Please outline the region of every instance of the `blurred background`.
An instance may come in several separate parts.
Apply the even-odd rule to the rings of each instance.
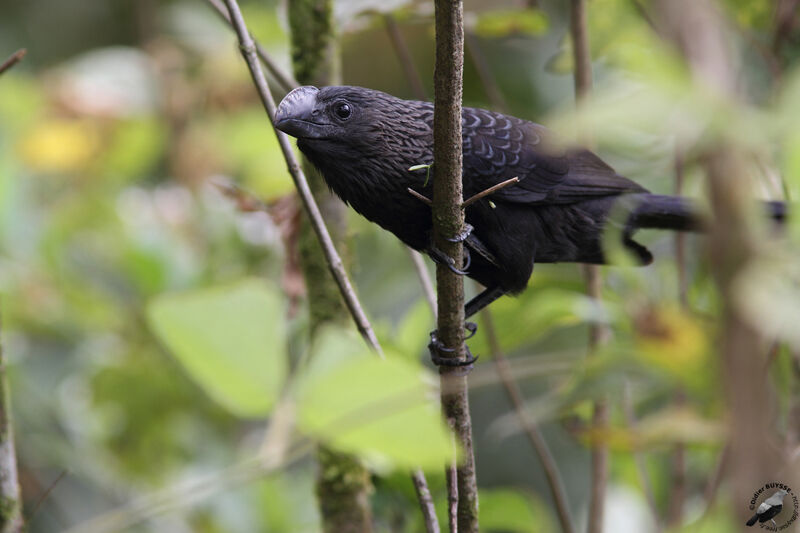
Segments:
[[[305,350],[308,331],[305,290],[295,255],[299,209],[284,161],[229,28],[203,0],[30,0],[4,3],[0,11],[0,58],[27,47],[25,59],[0,77],[0,282],[3,348],[10,382],[24,510],[31,532],[61,531],[155,491],[225,468],[258,449],[265,427],[263,418],[242,418],[215,401],[161,344],[146,321],[147,302],[164,293],[215,286],[257,276],[276,288],[287,327],[279,343],[294,359]],[[734,509],[724,475],[725,405],[717,343],[721,301],[711,279],[703,237],[688,236],[676,256],[674,235],[654,232],[642,236],[657,258],[649,268],[605,268],[604,306],[588,301],[578,265],[538,265],[527,293],[492,305],[500,342],[561,469],[575,522],[583,530],[589,495],[589,442],[600,440],[611,449],[606,531],[732,531],[748,501]],[[800,55],[796,2],[725,0],[721,2],[742,95],[739,106],[717,106],[688,89],[686,69],[658,40],[648,21],[649,1],[595,0],[589,2],[589,33],[598,98],[587,103],[583,122],[575,122],[568,4],[557,0],[466,1],[465,105],[490,108],[556,127],[567,137],[587,123],[594,130],[597,150],[616,170],[658,193],[674,192],[677,160],[685,194],[702,201],[704,185],[693,148],[730,130],[760,162],[754,173],[758,196],[782,199],[800,186],[800,99],[795,66]],[[491,366],[487,341],[479,334],[471,345],[484,361],[475,369],[471,399],[484,530],[509,532],[557,531],[558,526],[542,471]],[[334,7],[344,83],[383,90],[401,97],[432,96],[433,8],[430,1],[338,0]],[[234,486],[142,520],[131,531],[188,532],[319,532],[313,458],[306,457],[268,477]],[[748,315],[770,340],[768,417],[781,447],[793,452],[798,441],[799,227],[792,223],[769,268],[757,270],[742,290]],[[423,361],[432,320],[409,255],[395,238],[349,211],[347,252],[355,285],[382,339]],[[377,531],[422,531],[409,475],[402,471],[375,476],[371,499]],[[284,69],[291,71],[285,7],[275,0],[241,2],[250,30]],[[592,362],[585,358],[589,320],[609,322],[615,336]],[[268,210],[245,210],[212,183],[233,181],[268,204]],[[600,396],[610,401],[610,425],[600,435],[588,431],[592,402]],[[445,502],[443,475],[434,469],[428,476],[438,505]],[[763,480],[792,482],[795,463]],[[406,45],[411,63],[401,61],[397,44]],[[408,65],[421,76],[416,88]]]

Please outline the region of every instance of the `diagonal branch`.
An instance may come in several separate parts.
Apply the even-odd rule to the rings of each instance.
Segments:
[[[307,180],[294,154],[287,136],[278,130],[274,129],[289,170],[304,206],[309,216],[313,228],[321,245],[330,269],[360,333],[372,348],[382,356],[382,349],[350,282],[341,260],[310,190]],[[272,123],[276,106],[260,65],[254,42],[248,31],[239,7],[235,0],[225,0],[231,17],[232,25],[237,34],[243,56],[247,64],[263,105]]]
[[[23,48],[18,50],[6,59],[0,66],[0,75],[11,68],[23,59],[27,52],[27,50]]]
[[[284,71],[272,58],[259,43],[254,41],[255,48],[258,55],[270,73],[283,90],[287,92],[300,85],[291,74]],[[227,24],[233,28],[230,17],[226,9],[220,0],[206,0],[216,12]]]
[[[499,343],[490,309],[484,308],[481,312],[481,321],[490,346],[490,351],[498,375],[509,399],[513,406],[520,425],[523,429],[540,461],[548,483],[563,533],[574,533],[575,529],[570,516],[570,512],[565,487],[556,462],[538,425],[528,410],[519,387],[513,376],[511,367],[504,355]]]

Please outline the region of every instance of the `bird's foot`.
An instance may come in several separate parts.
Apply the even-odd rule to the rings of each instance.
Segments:
[[[452,355],[456,353],[456,349],[447,347],[438,339],[438,330],[435,330],[430,333],[430,341],[428,347],[431,355],[431,359],[434,364],[441,367],[470,367],[478,358],[478,356],[473,356],[470,351],[468,346],[465,345],[466,359],[458,359]],[[466,322],[464,326],[468,334],[465,337],[465,341],[474,336],[477,330],[477,325],[472,322]]]
[[[445,239],[450,242],[457,243],[466,241],[469,236],[470,236],[474,229],[472,225],[465,223],[464,230],[453,237]]]
[[[431,242],[428,253],[434,261],[445,265],[453,272],[459,275],[467,275],[471,262],[471,255],[468,247],[463,247],[464,265],[460,269],[455,266],[455,260],[440,250]],[[469,224],[465,224],[464,230],[452,238],[446,238],[447,241],[455,243],[467,241],[474,228]]]
[[[467,269],[471,266],[471,258],[469,250],[465,247],[463,248],[464,254],[464,266],[460,269],[455,266],[455,260],[437,248],[435,245],[431,244],[427,251],[429,255],[435,262],[443,264],[453,272],[459,275],[467,275],[468,273]]]

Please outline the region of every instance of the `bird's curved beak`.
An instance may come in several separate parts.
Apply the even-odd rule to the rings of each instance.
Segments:
[[[319,139],[331,136],[331,124],[325,122],[316,110],[318,88],[311,86],[301,86],[288,93],[279,104],[275,114],[274,123],[276,128],[291,136],[301,139]]]

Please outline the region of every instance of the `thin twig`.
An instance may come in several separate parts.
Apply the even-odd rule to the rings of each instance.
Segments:
[[[461,207],[466,208],[470,205],[482,198],[499,190],[508,186],[519,182],[519,177],[514,177],[499,183],[480,192],[474,195],[462,203]]]
[[[23,59],[27,52],[27,50],[23,48],[18,50],[6,59],[0,66],[0,75],[11,68]]]
[[[411,475],[417,496],[420,503],[426,530],[427,533],[440,533],[440,530],[432,497],[425,478],[424,473],[420,470],[414,470]]]
[[[290,73],[283,70],[271,57],[259,43],[254,41],[257,53],[272,76],[282,89],[287,92],[299,86],[299,84]],[[220,17],[233,28],[231,23],[229,14],[220,0],[206,0]]]
[[[391,13],[385,13],[383,17],[387,32],[397,56],[406,78],[411,88],[415,98],[422,100],[426,100],[426,94],[421,77],[413,61],[410,51],[394,17]]]
[[[422,254],[411,248],[406,247],[407,250],[414,266],[422,287],[424,296],[435,318],[437,314],[436,295],[434,286],[425,264]]]
[[[273,126],[289,170],[308,215],[325,254],[330,269],[338,285],[347,306],[361,334],[372,348],[382,356],[382,349],[350,282],[340,257],[334,246],[330,235],[311,192],[305,176],[295,156],[286,134],[274,128],[274,122]],[[247,28],[236,0],[225,0],[235,30],[239,39],[241,51],[250,71],[263,105],[272,123],[276,107],[256,54],[256,48]]]
[[[420,193],[409,187],[407,190],[410,194],[420,200],[424,203],[429,206],[432,206],[433,202],[428,198]]]
[[[60,472],[60,473],[41,495],[28,515],[28,523],[33,519],[40,507],[49,496],[55,488],[59,482],[63,479],[69,470],[65,469]]]
[[[575,529],[572,523],[566,494],[566,490],[557,465],[536,421],[530,414],[518,385],[514,378],[510,365],[503,353],[499,343],[490,309],[486,308],[481,311],[481,324],[489,344],[496,371],[518,418],[520,425],[524,430],[530,442],[542,465],[561,526],[563,533],[573,533]]]

